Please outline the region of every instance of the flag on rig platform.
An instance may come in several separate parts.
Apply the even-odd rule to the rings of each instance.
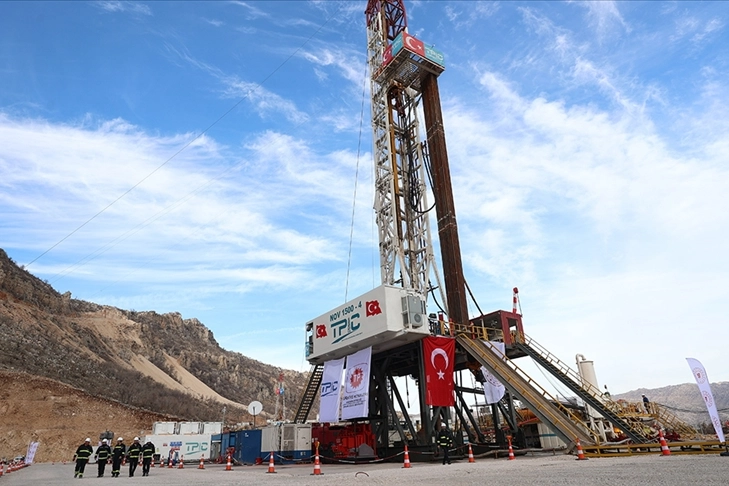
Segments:
[[[487,404],[492,404],[497,403],[502,399],[505,394],[505,388],[503,384],[484,367],[482,365],[481,370],[484,380],[482,383],[485,399]],[[501,356],[505,356],[505,343],[501,342],[483,341],[485,345],[489,346],[493,351]]]
[[[691,358],[686,358],[689,365],[695,378],[701,394],[704,400],[712,422],[720,442],[725,443],[725,438],[722,427],[721,419],[720,419],[711,389],[709,380],[704,367],[698,360]]]
[[[344,385],[344,393],[342,399],[342,405],[341,416],[342,420],[364,417],[368,416],[369,393],[371,350],[371,346],[347,356],[346,369],[346,375]]]
[[[454,378],[455,342],[453,338],[429,336],[423,339],[423,355],[425,363],[426,387],[426,404],[433,406],[451,406],[455,405],[454,394]]]
[[[339,422],[340,386],[345,358],[341,358],[334,360],[326,361],[324,364],[321,387],[321,394],[319,422]]]

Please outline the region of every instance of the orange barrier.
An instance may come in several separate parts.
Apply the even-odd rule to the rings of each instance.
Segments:
[[[314,468],[312,475],[321,475],[321,469],[318,450],[318,445],[317,445],[315,453],[315,457]]]
[[[586,460],[589,458],[585,457],[585,456],[581,446],[580,440],[577,437],[576,441],[577,453],[578,456],[576,460]]]
[[[411,465],[409,457],[409,453],[407,444],[406,443],[404,450],[404,461],[403,468],[411,468]]]
[[[659,430],[659,440],[661,448],[662,456],[670,456],[671,454],[670,450],[667,445],[667,443],[663,435],[662,430]]]

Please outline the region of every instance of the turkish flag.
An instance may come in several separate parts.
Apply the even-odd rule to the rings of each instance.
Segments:
[[[451,406],[455,405],[454,394],[454,380],[455,342],[454,338],[429,336],[423,339],[423,355],[425,363],[426,387],[426,404],[433,406]]]

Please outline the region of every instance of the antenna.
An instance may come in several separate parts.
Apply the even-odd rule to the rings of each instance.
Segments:
[[[253,414],[253,427],[255,428],[256,415],[262,412],[263,407],[260,401],[252,401],[248,406],[248,411],[252,416]]]

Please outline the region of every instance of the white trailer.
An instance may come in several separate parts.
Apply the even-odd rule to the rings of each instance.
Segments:
[[[163,461],[167,462],[170,458],[175,462],[182,460],[186,462],[191,461],[199,461],[201,457],[207,460],[211,458],[211,447],[212,443],[210,434],[167,434],[163,435],[148,435],[142,438],[142,444],[150,440],[155,446],[155,454],[158,454]]]

